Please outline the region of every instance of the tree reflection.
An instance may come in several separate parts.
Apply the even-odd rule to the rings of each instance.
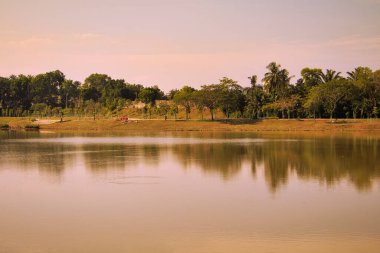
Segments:
[[[277,191],[282,185],[286,185],[288,181],[290,173],[294,173],[300,178],[306,180],[317,180],[328,185],[333,185],[341,180],[345,179],[355,185],[358,190],[370,190],[374,179],[380,177],[380,156],[378,156],[379,144],[379,140],[372,140],[349,138],[316,138],[314,139],[284,140],[268,140],[261,143],[253,143],[246,145],[241,145],[228,143],[224,144],[211,144],[181,145],[173,147],[173,152],[185,168],[194,165],[201,168],[206,173],[218,173],[224,180],[229,180],[240,171],[244,162],[250,162],[251,166],[252,175],[255,176],[259,167],[263,168],[265,177],[267,184],[271,191]]]
[[[246,153],[247,149],[241,145],[225,144],[195,144],[191,145],[177,145],[173,148],[173,152],[185,168],[193,164],[194,164],[202,168],[203,171],[207,173],[216,173],[221,175],[223,179],[227,180],[231,178],[239,172],[242,166],[243,157]]]
[[[124,170],[127,165],[127,161],[136,161],[137,156],[133,155],[134,153],[133,151],[130,152],[128,146],[118,145],[90,144],[92,145],[83,145],[82,150],[83,156],[86,167],[88,169],[93,173],[101,173],[105,171],[112,170]]]
[[[0,169],[13,167],[24,170],[36,169],[44,175],[48,175],[52,178],[59,179],[65,170],[71,168],[76,158],[84,162],[85,168],[95,174],[111,171],[120,171],[140,165],[150,167],[156,166],[169,153],[186,169],[192,167],[200,168],[204,173],[218,175],[224,180],[231,180],[241,171],[244,164],[250,166],[252,177],[256,177],[258,171],[262,170],[269,189],[274,192],[287,184],[293,174],[304,180],[316,180],[328,186],[334,185],[342,180],[346,180],[353,184],[360,191],[371,190],[374,180],[378,180],[380,176],[380,143],[379,139],[349,137],[349,138],[340,137],[320,138],[298,138],[293,140],[283,139],[258,139],[254,142],[228,142],[224,143],[216,142],[196,142],[192,144],[168,144],[162,145],[144,144],[102,143],[66,145],[61,143],[47,142],[15,142],[1,143],[0,148],[1,157],[0,162]]]
[[[375,140],[355,139],[341,139],[331,138],[326,140],[316,139],[292,145],[288,150],[294,150],[297,155],[296,159],[291,162],[291,169],[296,171],[298,176],[305,179],[316,178],[322,182],[331,185],[342,179],[347,179],[359,189],[362,190],[370,189],[372,184],[373,178],[380,176],[380,159],[377,153],[379,142]]]
[[[161,148],[156,145],[134,145],[112,144],[92,144],[90,145],[85,145],[82,147],[83,155],[86,166],[86,168],[90,170],[94,173],[100,173],[112,170],[113,171],[120,171],[124,170],[128,167],[136,167],[140,162],[146,164],[157,164],[159,161]]]
[[[41,174],[46,176],[54,181],[59,181],[63,174],[64,170],[72,164],[73,156],[73,147],[60,145],[56,145],[51,143],[25,143],[21,144],[17,143],[10,143],[7,145],[0,145],[0,153],[3,154],[0,163],[0,167],[13,167],[22,170],[33,170],[37,169]]]

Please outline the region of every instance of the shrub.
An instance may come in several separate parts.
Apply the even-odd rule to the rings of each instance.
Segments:
[[[9,129],[10,128],[9,124],[5,124],[7,123],[3,124],[0,124],[0,129],[4,129],[2,130],[6,129]]]
[[[24,126],[25,130],[39,130],[40,126],[38,125],[30,124],[28,124]]]

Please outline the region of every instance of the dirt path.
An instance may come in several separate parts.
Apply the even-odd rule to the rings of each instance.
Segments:
[[[60,120],[44,119],[38,119],[33,123],[41,125],[47,125],[52,124],[58,122],[60,122]]]

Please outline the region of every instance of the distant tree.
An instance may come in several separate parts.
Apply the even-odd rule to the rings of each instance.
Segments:
[[[111,98],[112,99],[121,95],[119,93],[118,96],[115,96],[115,85],[117,81],[114,80],[109,76],[105,74],[94,73],[87,77],[84,82],[83,87],[83,96],[84,100],[92,100],[95,102],[100,102],[104,105],[108,104],[107,103],[107,99]]]
[[[125,86],[125,90],[124,88],[122,92],[122,97],[129,100],[133,101],[138,99],[139,94],[144,87],[142,85],[138,84],[128,84],[128,82]]]
[[[356,98],[357,99],[352,102],[356,102],[356,106],[360,102],[360,109],[362,118],[365,113],[369,117],[373,116],[377,117],[377,110],[379,98],[380,89],[379,78],[379,71],[373,72],[370,68],[366,67],[359,67],[351,72],[347,72],[348,78],[353,85],[357,87],[357,91]]]
[[[247,78],[250,80],[251,87],[253,87],[257,85],[257,75],[253,75]]]
[[[150,87],[144,88],[140,91],[139,96],[139,100],[146,104],[146,109],[149,113],[149,118],[151,118],[151,111],[152,109],[155,105],[156,100],[158,100],[164,97],[164,93],[156,86],[152,86],[154,87]]]
[[[52,107],[54,107],[61,103],[60,98],[60,91],[65,80],[65,75],[61,71],[57,70],[55,71],[49,72],[42,74],[40,74],[32,78],[31,83],[31,89],[30,91],[32,99],[34,103],[44,103]]]
[[[268,71],[264,76],[262,80],[264,84],[264,89],[273,96],[275,100],[276,100],[284,96],[286,89],[289,84],[292,77],[288,75],[290,74],[289,73],[286,69],[282,69],[280,64],[278,64],[275,62],[271,62],[267,67]]]
[[[109,76],[105,74],[94,73],[87,77],[84,82],[84,86],[89,88],[93,88],[98,91],[98,92],[100,95],[103,91],[105,89],[110,85],[112,78]]]
[[[173,100],[174,96],[179,90],[177,89],[172,89],[172,91],[171,89],[167,95],[167,97],[169,100]]]
[[[250,77],[249,78],[251,82],[251,87],[247,88],[244,89],[244,93],[246,101],[246,105],[245,109],[247,114],[248,114],[250,119],[258,118],[261,109],[264,104],[265,100],[265,94],[262,87],[257,85],[257,77],[258,76],[254,75]]]
[[[111,98],[107,99],[105,108],[107,108],[108,112],[114,114],[119,111],[123,109],[124,108],[126,104],[126,100],[123,98],[117,97],[113,97],[115,98]]]
[[[294,92],[295,92],[303,97],[305,97],[305,96],[308,91],[308,90],[305,84],[303,79],[301,78],[299,78],[293,86]]]
[[[321,76],[321,80],[322,78],[323,83],[325,83],[336,80],[341,78],[340,73],[341,75],[341,72],[337,72],[334,70],[328,69],[327,68],[326,73],[323,73],[322,71]]]
[[[75,101],[79,98],[80,92],[80,85],[81,85],[78,81],[66,80],[62,83],[62,86],[60,91],[61,103],[61,107],[67,108],[70,107],[74,107],[75,105]]]
[[[34,115],[39,116],[39,117],[46,116],[49,109],[47,104],[43,103],[36,103],[31,106],[31,109]]]
[[[170,112],[170,105],[166,101],[164,102],[159,104],[158,109],[158,113],[163,116],[164,116],[164,119],[167,120],[168,113]]]
[[[17,76],[13,75],[8,78],[9,84],[8,89],[8,108],[12,108],[12,116],[21,116],[22,112],[30,109],[31,103],[30,88],[31,90],[31,82],[32,76],[19,75]]]
[[[81,91],[83,99],[86,101],[88,100],[99,101],[101,97],[101,93],[94,87],[84,86]]]
[[[173,115],[175,120],[177,120],[177,115],[179,110],[178,109],[178,105],[174,103],[173,102],[170,106],[169,112]]]
[[[154,87],[150,87],[144,88],[140,91],[139,96],[139,100],[143,102],[148,105],[153,106],[155,105],[155,101],[163,98],[164,97],[164,93],[156,86],[152,86]]]
[[[186,120],[188,120],[189,116],[189,114],[194,103],[193,94],[195,90],[195,89],[189,86],[185,86],[182,88],[174,94],[173,101],[178,104],[183,106],[185,108]]]
[[[249,77],[251,87],[242,88],[237,81],[224,77],[217,84],[205,85],[199,90],[185,85],[181,90],[173,89],[166,95],[156,86],[143,88],[143,85],[126,83],[124,79],[112,79],[109,75],[96,73],[87,77],[82,85],[78,82],[66,79],[64,74],[58,70],[39,74],[35,76],[17,75],[6,77],[0,77],[0,116],[25,116],[31,113],[42,116],[60,113],[68,114],[72,113],[78,116],[87,115],[116,115],[135,99],[145,103],[144,111],[150,115],[154,109],[161,115],[173,114],[177,119],[178,105],[184,106],[187,120],[191,109],[196,108],[203,120],[203,113],[206,107],[210,112],[212,121],[218,108],[229,118],[233,115],[254,118],[260,117],[265,112],[267,116],[271,115],[276,117],[289,118],[294,116],[301,117],[311,116],[316,117],[378,117],[380,112],[380,70],[374,71],[367,67],[358,67],[347,73],[347,79],[341,77],[340,73],[330,69],[323,71],[318,68],[304,68],[301,72],[301,77],[294,85],[290,83],[291,77],[288,71],[273,61],[267,66],[268,70],[263,79],[263,86],[257,84],[257,76],[253,75]],[[158,103],[163,106],[156,106],[156,101],[170,99],[170,103]]]
[[[294,112],[298,106],[299,105],[301,104],[301,99],[299,95],[297,94],[293,94],[286,98],[284,102],[285,106],[284,110],[285,109],[287,113],[287,117],[290,118],[292,117],[292,112]]]
[[[344,79],[337,79],[323,84],[319,85],[315,91],[315,92],[319,93],[320,96],[322,100],[324,108],[329,113],[330,117],[331,120],[337,107],[339,101],[340,101],[347,96],[348,96],[350,91],[351,91],[351,87],[348,81]]]
[[[347,72],[348,78],[349,80],[353,81],[368,80],[371,76],[373,74],[372,70],[368,67],[360,67],[362,66],[355,68],[354,71]]]
[[[235,81],[229,78],[225,77],[220,80],[220,81],[218,89],[219,98],[218,99],[218,108],[219,106],[227,117],[228,118],[230,117],[231,113],[235,112],[239,112],[242,116],[245,104],[245,98],[243,94],[243,88]]]
[[[195,106],[197,110],[200,114],[202,121],[203,119],[203,112],[205,107],[204,102],[201,96],[201,92],[198,90],[194,90],[192,98]]]
[[[198,103],[201,103],[205,107],[209,109],[211,116],[211,120],[214,120],[214,111],[218,106],[220,102],[220,98],[221,94],[220,86],[216,84],[213,84],[209,85],[204,85],[197,93],[197,99]]]
[[[380,70],[378,70],[374,72],[373,84],[374,102],[375,108],[373,108],[373,113],[376,118],[379,116],[379,112],[380,92]]]
[[[321,69],[315,68],[305,68],[301,70],[301,74],[304,84],[309,88],[316,86],[322,83],[322,79],[323,73]]]
[[[86,114],[91,115],[92,115],[94,121],[95,119],[96,121],[96,116],[97,116],[101,109],[101,106],[99,102],[95,102],[94,100],[89,100],[85,102],[85,110]]]
[[[8,113],[9,108],[11,103],[10,90],[10,83],[9,79],[4,77],[0,77],[0,104],[1,108],[0,112],[0,116],[9,116]]]
[[[358,116],[359,112],[363,116],[364,109],[366,108],[367,101],[363,100],[361,88],[355,85],[351,85],[351,89],[348,95],[347,97],[346,95],[347,104],[349,104],[351,109],[352,115],[352,116],[355,120]]]
[[[323,106],[323,99],[321,89],[319,86],[313,86],[307,96],[306,100],[304,102],[304,107],[314,118],[315,119],[317,114],[317,112],[318,114]]]

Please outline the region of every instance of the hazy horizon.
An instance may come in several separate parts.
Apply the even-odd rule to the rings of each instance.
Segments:
[[[204,84],[214,83],[224,76],[234,79],[244,86],[249,84],[248,76],[255,74],[261,79],[269,62],[276,61],[289,70],[291,74],[298,76],[303,67],[331,68],[344,73],[358,66],[366,66],[376,69],[380,69],[380,0],[341,0],[323,1],[290,0],[286,1],[212,0],[176,1],[172,0],[156,1],[143,0],[79,1],[68,0],[64,2],[40,0],[31,2],[2,0],[0,7],[0,76],[7,76],[13,74],[36,74],[58,69],[65,73],[67,78],[80,81],[92,73],[104,73],[116,78],[121,78],[131,83],[139,83],[145,85],[157,85],[165,91],[187,85],[198,87]]]

